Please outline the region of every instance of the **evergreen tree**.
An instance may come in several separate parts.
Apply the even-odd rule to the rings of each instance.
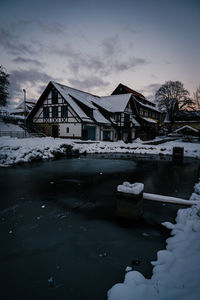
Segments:
[[[10,76],[7,72],[5,68],[1,65],[0,66],[0,106],[6,106],[7,104],[8,97],[9,95],[8,90],[10,82],[9,81],[9,76]]]

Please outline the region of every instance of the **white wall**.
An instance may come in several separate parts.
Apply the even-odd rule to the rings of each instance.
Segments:
[[[62,123],[64,124],[60,124],[60,132],[59,136],[64,137],[74,137],[79,138],[77,137],[81,138],[82,132],[82,127],[81,123],[71,124],[67,123],[69,124]],[[67,128],[69,128],[69,132],[67,132]]]
[[[132,128],[132,140],[136,139],[135,138],[135,128]]]

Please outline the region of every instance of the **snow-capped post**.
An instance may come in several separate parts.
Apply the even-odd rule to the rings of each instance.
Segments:
[[[184,162],[183,161],[184,152],[184,148],[182,147],[173,147],[173,162],[180,163]]]
[[[132,184],[128,182],[123,182],[123,184],[122,185],[118,185],[117,190],[117,200],[116,215],[122,217],[130,218],[135,220],[139,219],[143,212],[143,196],[144,184],[142,183],[134,183]]]

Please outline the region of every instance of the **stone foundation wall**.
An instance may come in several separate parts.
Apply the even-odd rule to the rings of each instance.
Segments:
[[[52,136],[52,125],[55,125],[53,124],[41,123],[43,124],[34,124],[36,128],[37,127],[41,130],[48,136]],[[57,125],[59,124],[54,124]]]

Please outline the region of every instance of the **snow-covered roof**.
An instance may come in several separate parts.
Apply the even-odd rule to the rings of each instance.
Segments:
[[[136,127],[140,127],[140,125],[135,118],[133,118],[132,116],[131,121]]]
[[[83,104],[92,109],[96,109],[96,108],[92,103],[92,101],[96,99],[98,97],[86,92],[81,91],[64,85],[62,85],[58,83],[52,81],[53,85],[58,89],[61,94],[62,92],[62,94],[65,99],[65,96],[69,95],[73,97]]]
[[[89,117],[86,114],[74,100],[73,100],[72,95],[72,93],[74,98],[75,96],[73,92],[70,93],[70,94],[67,92],[74,89],[68,88],[69,87],[63,88],[66,86],[63,86],[54,82],[52,82],[55,87],[59,92],[72,108],[78,115],[82,120],[83,121],[93,123],[95,122]]]
[[[9,132],[12,131],[10,132],[15,131],[24,131],[24,129],[23,129],[17,124],[9,123],[2,120],[0,120],[0,131],[5,131]]]
[[[198,132],[196,133],[200,132],[196,129],[188,125],[184,125],[186,126],[182,126],[182,127],[177,129],[176,132],[182,131],[183,129],[187,129],[191,131]]]
[[[160,110],[159,110],[153,106],[146,104],[143,103],[139,101],[134,97],[135,101],[145,108],[147,108],[155,111],[160,113]]]
[[[150,123],[152,123],[156,124],[158,121],[151,118],[143,117],[142,118],[142,119]]]
[[[111,123],[100,113],[98,109],[94,109],[96,110],[93,110],[93,118],[94,118],[96,122],[104,124],[111,125]]]
[[[25,102],[26,104],[26,108],[32,109],[33,107],[36,103],[31,101],[27,101]],[[17,107],[15,108],[18,109],[24,109],[24,101],[20,103],[19,103]]]
[[[125,109],[132,95],[132,94],[128,93],[130,94],[120,94],[108,96],[106,96],[99,98],[95,98],[93,102],[95,103],[106,110],[113,113],[118,112],[123,112]]]
[[[114,124],[116,125],[117,123],[115,119],[111,117],[110,116],[110,121]]]

